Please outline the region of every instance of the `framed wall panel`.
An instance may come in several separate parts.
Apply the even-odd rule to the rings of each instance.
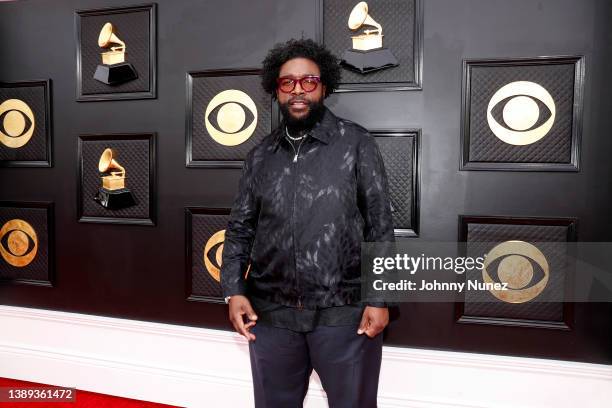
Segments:
[[[77,101],[91,101],[129,99],[148,99],[156,97],[156,4],[143,5],[76,11],[75,18]],[[125,47],[122,52],[122,42]]]
[[[577,237],[577,218],[551,218],[459,215],[459,242],[466,242],[467,256],[477,257],[486,254],[494,256],[486,270],[480,269],[469,270],[459,279],[483,281],[485,272],[495,282],[520,282],[519,285],[511,284],[503,299],[489,291],[467,291],[462,294],[464,301],[456,303],[456,315],[458,323],[474,323],[478,324],[515,326],[569,330],[573,324],[573,304],[564,301],[571,278],[571,271],[566,264],[567,242],[575,241]],[[511,240],[519,244],[511,246],[507,245]],[[538,286],[532,291],[524,290]],[[496,257],[495,252],[504,255]]]
[[[54,207],[52,202],[34,202],[0,201],[0,284],[26,284],[40,286],[53,286],[54,276]]]
[[[583,57],[578,56],[510,59],[493,59],[463,60],[463,84],[461,142],[462,147],[460,169],[465,170],[563,171],[578,171],[582,113],[584,65]]]
[[[224,235],[229,218],[230,208],[225,208],[187,207],[185,211],[186,233],[185,239],[186,255],[186,264],[187,300],[217,303],[224,303],[220,281],[220,274]]]
[[[395,235],[399,237],[413,237],[418,236],[419,228],[419,219],[420,159],[420,130],[371,130],[370,133],[375,137],[382,155],[389,183],[390,195]]]
[[[271,96],[261,88],[260,69],[241,69],[237,70],[212,70],[187,73],[186,82],[187,87],[186,130],[186,167],[212,167],[241,168],[245,157],[249,150],[260,142],[278,123],[278,111],[277,104],[273,102]]]
[[[79,222],[126,224],[155,225],[156,215],[155,133],[138,134],[81,135],[78,137],[77,216]]]
[[[51,79],[41,80],[20,81],[14,82],[0,82],[0,167],[52,167],[52,126],[51,103]]]
[[[350,63],[343,63],[342,83],[337,92],[356,91],[405,90],[422,90],[423,22],[423,0],[382,0],[368,1],[365,9],[358,0],[317,0],[318,14],[317,41],[324,44],[332,53]],[[363,35],[366,29],[376,29],[372,21],[382,26],[382,47],[363,51],[354,49],[353,36]],[[361,26],[354,30],[349,29],[350,17],[368,17]],[[361,11],[354,9],[361,7]],[[364,20],[359,18],[359,22]]]

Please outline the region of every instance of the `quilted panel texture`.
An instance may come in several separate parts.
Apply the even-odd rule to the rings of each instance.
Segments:
[[[372,72],[364,75],[342,68],[342,83],[399,82],[411,82],[415,81],[414,60],[414,54],[415,40],[414,35],[416,0],[371,0],[367,2],[369,9],[369,15],[383,27],[383,47],[388,48],[395,56],[400,66]],[[345,51],[352,48],[351,36],[361,34],[363,30],[373,27],[364,27],[355,31],[349,29],[348,24],[349,16],[353,8],[358,2],[354,0],[323,0],[323,41],[327,48],[333,53],[340,58]]]
[[[81,15],[81,47],[82,93],[86,95],[117,93],[146,92],[150,90],[150,66],[149,62],[150,46],[150,10],[136,10],[135,11],[97,15]],[[108,85],[93,79],[97,66],[102,63],[101,53],[108,50],[98,47],[98,38],[101,29],[106,22],[111,22],[115,28],[117,37],[126,43],[126,61],[133,65],[138,75],[138,79],[115,85]]]
[[[0,279],[21,279],[43,281],[49,281],[49,243],[48,220],[48,211],[44,208],[30,208],[0,207],[0,229],[8,221],[14,219],[22,219],[31,225],[35,232],[38,240],[38,245],[36,254],[30,263],[22,267],[17,267],[10,264],[0,255]],[[0,245],[6,245],[4,237],[0,237]]]
[[[133,218],[139,218],[146,219],[150,218],[149,187],[149,161],[149,140],[119,140],[110,138],[106,140],[82,140],[82,197],[82,215],[96,217]],[[125,186],[132,192],[137,205],[116,210],[107,209],[92,199],[102,185],[101,174],[98,170],[98,163],[101,155],[106,148],[112,148],[116,153],[116,161],[126,169],[126,175]]]
[[[47,160],[47,130],[45,121],[46,117],[45,85],[31,86],[2,86],[0,83],[0,104],[9,99],[19,99],[26,103],[30,108],[34,115],[34,131],[32,136],[26,144],[18,148],[9,148],[0,142],[0,160],[23,161],[43,161]],[[3,130],[2,126],[0,121],[0,129]]]
[[[468,253],[472,256],[481,256],[495,246],[492,242],[503,242],[511,240],[521,240],[535,245],[545,256],[550,268],[549,282],[538,298],[549,300],[559,300],[559,302],[537,302],[537,297],[534,301],[517,304],[507,303],[499,300],[487,291],[474,291],[466,292],[466,299],[464,315],[469,316],[537,320],[542,321],[563,321],[563,305],[565,278],[563,267],[565,243],[567,241],[568,227],[564,226],[472,223],[468,225]],[[531,282],[527,287],[537,284],[544,276],[542,271],[535,261],[530,261],[534,269],[534,274]],[[479,269],[466,272],[466,279],[482,281],[482,273]],[[488,271],[494,281],[499,281],[495,267],[499,264],[494,261]]]
[[[409,229],[413,228],[412,210],[415,203],[413,187],[414,176],[413,171],[413,152],[415,140],[413,136],[376,136],[376,140],[379,146],[382,155],[389,184],[389,192],[392,208],[392,212],[394,228],[398,228]]]
[[[540,163],[571,163],[571,147],[573,119],[574,87],[574,75],[575,67],[573,63],[566,64],[519,65],[511,66],[471,66],[470,103],[469,160],[477,162]],[[492,132],[487,121],[487,109],[490,99],[502,86],[515,81],[528,81],[537,83],[548,91],[554,100],[556,109],[556,119],[547,135],[536,142],[522,146],[505,143]]]
[[[220,283],[213,278],[207,270],[203,260],[205,246],[208,240],[217,232],[226,229],[229,215],[211,214],[192,214],[191,234],[191,252],[192,263],[191,267],[192,275],[192,291],[191,295],[217,298],[222,299],[222,291]]]
[[[259,75],[233,75],[229,76],[193,77],[191,124],[192,130],[192,161],[242,161],[250,149],[261,141],[265,136],[271,132],[271,97],[261,88]],[[208,104],[218,93],[230,89],[238,90],[247,94],[253,101],[257,109],[257,125],[252,135],[244,142],[235,146],[226,146],[215,141],[210,135],[206,128],[205,121],[205,114]],[[211,111],[210,116],[215,114]]]

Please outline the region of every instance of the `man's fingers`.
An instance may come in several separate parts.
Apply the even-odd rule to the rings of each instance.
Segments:
[[[249,332],[250,328],[254,326],[256,322],[257,317],[251,308],[250,312],[246,310],[242,310],[237,319],[238,328],[239,328],[238,332],[244,336],[248,341],[255,340],[255,335]],[[249,321],[245,323],[243,318],[245,314],[249,317]],[[255,318],[251,320],[251,316]]]
[[[374,325],[370,325],[368,329],[365,331],[366,335],[367,335],[372,338],[379,334],[383,329],[382,327]]]
[[[257,316],[252,308],[253,307],[249,307],[251,306],[247,307],[246,313],[249,320],[257,320]]]
[[[235,331],[239,333],[240,331],[237,325],[234,320],[235,319],[230,319],[230,321],[231,321]]]
[[[240,310],[238,311],[233,313],[230,319],[236,331],[237,332],[242,335],[248,340],[249,340],[249,334],[247,330],[245,329],[245,325],[243,319],[243,317],[244,311]]]
[[[252,332],[251,334],[250,329],[257,323],[254,321],[250,321],[243,325],[247,334],[247,340],[255,340],[256,338],[256,337]]]
[[[243,334],[248,341],[255,340],[255,335],[249,332],[250,328],[256,324],[257,316],[249,303],[244,308],[242,313],[246,315],[249,320],[245,325],[243,322]],[[242,321],[242,315],[241,318]]]
[[[366,330],[368,328],[369,322],[369,318],[367,314],[365,313],[364,313],[361,320],[357,333],[358,334],[363,334]]]
[[[238,324],[239,333],[245,337],[248,341],[250,338],[250,334],[248,330],[248,328],[246,328],[244,323],[242,320],[242,318],[240,318],[237,324]]]
[[[248,341],[255,340],[255,335],[249,332],[249,329],[254,326],[257,319],[258,318],[248,300],[242,296],[237,296],[230,300],[229,311],[229,317],[236,332],[245,337]],[[245,315],[246,315],[248,322],[244,322]]]
[[[364,331],[369,337],[374,337],[384,330],[387,325],[389,321],[388,310],[387,308],[383,308],[373,307],[368,306],[364,311],[364,315],[362,319],[362,324],[364,319],[367,319],[367,325]]]

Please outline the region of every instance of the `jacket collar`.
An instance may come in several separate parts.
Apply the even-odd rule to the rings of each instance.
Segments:
[[[324,112],[321,120],[314,125],[309,134],[325,144],[328,144],[330,139],[335,131],[337,131],[337,117],[326,107],[324,107]],[[274,137],[273,139],[274,151],[276,151],[285,134],[285,121],[283,120],[275,131]]]

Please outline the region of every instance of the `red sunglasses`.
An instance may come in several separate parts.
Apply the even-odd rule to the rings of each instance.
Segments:
[[[277,78],[277,85],[279,90],[285,93],[291,93],[295,88],[297,82],[299,82],[302,89],[306,92],[313,92],[321,81],[321,78],[318,76],[312,75],[308,75],[300,78],[295,78],[287,76],[283,77]]]

